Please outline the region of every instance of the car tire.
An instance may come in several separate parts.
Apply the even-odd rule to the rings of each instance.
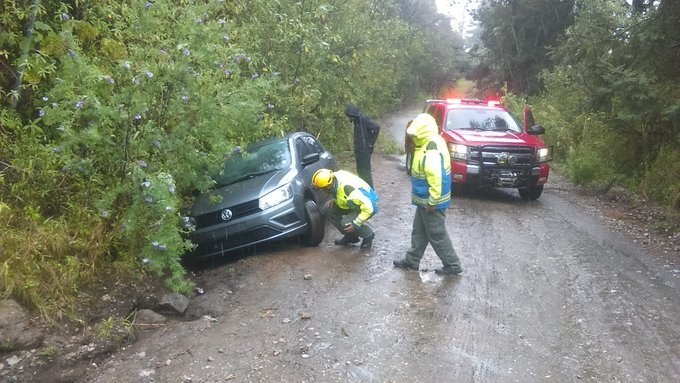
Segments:
[[[302,235],[302,241],[305,246],[318,246],[323,240],[325,233],[325,224],[323,216],[318,206],[312,199],[305,202],[305,217],[307,221],[307,232]]]
[[[544,186],[542,185],[532,185],[534,186],[523,188],[519,188],[518,191],[521,198],[525,200],[532,200],[530,201],[536,200],[540,197],[543,191]]]

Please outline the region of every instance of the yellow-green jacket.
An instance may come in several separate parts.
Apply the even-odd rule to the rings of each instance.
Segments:
[[[451,158],[445,140],[439,135],[437,125],[433,117],[426,113],[422,113],[417,116],[407,129],[407,135],[412,136],[415,144],[415,149],[411,172],[412,186],[412,203],[418,206],[426,207],[430,204],[438,210],[445,209],[450,205],[451,193]]]
[[[333,173],[337,181],[335,190],[336,204],[339,208],[347,210],[361,210],[352,223],[356,227],[360,227],[369,219],[378,212],[378,196],[374,190],[363,180],[357,176],[346,171],[340,170]]]

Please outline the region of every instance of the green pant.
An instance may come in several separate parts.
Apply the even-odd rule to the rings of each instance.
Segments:
[[[373,183],[371,163],[371,152],[355,152],[357,175],[370,185],[373,189]]]
[[[455,269],[460,269],[460,261],[453,247],[445,225],[445,210],[438,210],[428,214],[426,208],[418,206],[414,218],[411,236],[411,248],[407,251],[405,259],[411,266],[418,267],[428,244],[431,244],[435,252],[442,262],[445,267],[449,266]]]
[[[343,229],[345,225],[352,222],[360,212],[358,211],[343,209],[339,208],[337,205],[333,205],[333,207],[329,208],[324,213],[328,221],[342,233],[344,234]],[[366,223],[356,229],[359,237],[364,238],[373,236],[374,233],[371,227]]]

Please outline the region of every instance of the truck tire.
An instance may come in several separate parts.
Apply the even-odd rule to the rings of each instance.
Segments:
[[[543,191],[544,186],[542,185],[534,185],[532,186],[523,188],[519,188],[518,191],[521,198],[525,200],[537,200],[541,195]]]
[[[457,197],[463,197],[473,195],[477,187],[476,185],[465,183],[458,183],[452,182],[451,187],[451,195]]]

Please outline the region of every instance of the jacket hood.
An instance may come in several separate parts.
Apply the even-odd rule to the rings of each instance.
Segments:
[[[414,138],[415,146],[421,146],[428,141],[428,137],[438,134],[438,128],[436,122],[432,116],[426,113],[421,113],[414,119],[407,129],[406,133]]]
[[[359,118],[360,116],[360,112],[358,108],[354,105],[353,104],[349,104],[346,109],[345,113],[347,117],[354,118]]]

